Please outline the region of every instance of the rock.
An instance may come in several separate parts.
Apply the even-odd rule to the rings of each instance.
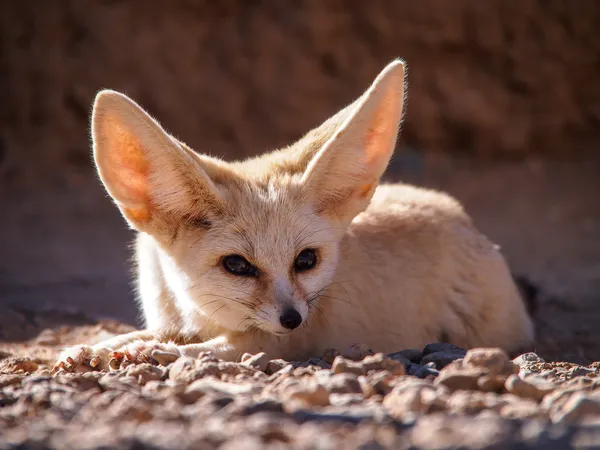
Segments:
[[[509,402],[500,409],[500,415],[506,418],[523,420],[530,419],[547,419],[547,415],[539,406],[535,401],[527,400],[528,401]]]
[[[60,339],[58,335],[55,330],[49,328],[41,331],[35,340],[36,345],[49,346],[54,346],[60,344]]]
[[[555,389],[550,385],[545,388],[545,389],[520,378],[516,375],[512,374],[506,379],[505,386],[506,390],[511,393],[520,397],[531,399],[540,402],[548,394]]]
[[[526,367],[530,365],[540,363],[544,363],[545,361],[535,353],[530,352],[521,355],[513,359],[513,363],[517,364],[520,367]]]
[[[348,393],[331,393],[329,397],[330,403],[333,406],[340,406],[359,405],[364,402],[364,397],[362,393],[358,394]]]
[[[595,371],[596,370],[578,365],[569,370],[569,375],[572,377],[577,377],[584,376],[595,373]]]
[[[454,361],[463,357],[463,355],[457,353],[436,352],[430,353],[423,357],[421,361],[422,366],[433,361],[437,370],[441,370],[450,363]]]
[[[398,355],[403,357],[409,360],[410,362],[415,363],[419,363],[421,360],[423,356],[423,352],[421,350],[417,349],[405,349],[387,356],[389,356],[395,359],[390,355]]]
[[[266,353],[265,352],[261,352],[249,357],[242,362],[243,365],[253,368],[262,372],[266,372],[265,371],[270,361]]]
[[[355,394],[362,393],[361,386],[358,380],[358,376],[354,374],[350,373],[337,373],[330,377],[324,384],[324,385],[329,393],[344,394],[349,394],[347,393]]]
[[[0,361],[0,372],[5,373],[19,374],[20,373],[30,373],[35,372],[38,368],[38,363],[27,357],[9,357]]]
[[[470,367],[484,369],[488,375],[505,375],[516,374],[519,370],[519,366],[510,361],[507,354],[502,349],[496,348],[478,348],[476,349],[472,349],[467,352],[463,360],[463,365],[466,367]]]
[[[436,369],[435,364],[434,362],[430,362],[421,366],[414,372],[414,376],[418,378],[436,377],[438,376],[440,372]]]
[[[2,388],[13,385],[19,384],[24,380],[24,376],[20,374],[0,374],[0,388]]]
[[[136,364],[128,366],[125,370],[125,374],[134,378],[137,380],[138,384],[143,385],[150,381],[156,381],[163,380],[166,376],[166,368],[160,368],[151,364],[144,363],[142,364]]]
[[[337,349],[328,348],[324,350],[322,358],[325,361],[330,364],[332,364],[336,357],[340,355],[340,353]]]
[[[284,368],[289,365],[292,366],[288,362],[282,359],[275,359],[268,362],[265,372],[269,375],[275,374]]]
[[[305,381],[291,386],[284,390],[282,394],[286,407],[291,405],[291,409],[296,409],[298,406],[321,407],[329,405],[329,393],[325,387],[315,382],[315,380]]]
[[[206,355],[198,358],[182,357],[178,358],[174,363],[169,366],[169,380],[176,381],[188,384],[198,379],[208,376],[215,376],[219,378],[227,376],[245,375],[251,377],[256,373],[256,370],[246,365],[228,362],[220,361],[210,355]]]
[[[387,357],[404,365],[405,369],[408,369],[412,362],[407,358],[399,352],[395,352],[397,353],[393,353],[387,354]],[[420,356],[417,362],[420,361]],[[419,357],[421,353],[419,350]]]
[[[363,360],[366,356],[374,354],[373,350],[365,344],[354,344],[341,354],[344,358],[349,359],[355,361],[359,361]]]
[[[383,405],[390,413],[391,416],[400,420],[405,420],[432,412],[443,410],[447,399],[447,395],[436,392],[435,387],[429,384],[421,384],[407,383],[398,385],[384,398]]]
[[[224,396],[222,395],[233,397],[244,395],[249,395],[258,392],[261,388],[258,386],[251,383],[230,383],[221,381],[214,377],[206,377],[208,378],[199,379],[191,383],[185,390],[185,394],[190,394],[197,395],[198,398],[208,394],[212,394],[218,396]]]
[[[365,373],[365,370],[361,363],[346,359],[342,356],[337,356],[334,361],[331,369],[333,373],[352,373],[357,375],[361,375]]]
[[[466,369],[459,371],[448,371],[444,370],[440,372],[439,376],[434,381],[434,385],[441,385],[445,386],[452,391],[461,390],[478,390],[479,388],[478,381],[481,374],[479,371]]]
[[[449,343],[433,343],[425,346],[422,353],[424,357],[432,353],[450,353],[460,355],[464,357],[466,353],[466,350]]]
[[[573,392],[570,396],[551,416],[552,421],[557,423],[564,422],[572,423],[587,419],[593,416],[600,416],[600,395],[592,396],[585,392]]]
[[[367,381],[372,387],[374,392],[373,395],[377,395],[384,396],[388,394],[392,389],[391,385],[398,376],[388,371],[381,371],[372,373],[367,376]]]
[[[376,354],[367,356],[363,359],[361,363],[364,369],[368,372],[370,371],[385,370],[390,372],[396,376],[400,376],[405,374],[405,368],[403,364],[390,358],[381,353]]]
[[[503,390],[506,377],[505,375],[483,375],[479,377],[477,384],[478,384],[478,389],[484,392],[499,392]]]

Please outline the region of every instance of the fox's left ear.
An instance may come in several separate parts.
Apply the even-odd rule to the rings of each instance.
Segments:
[[[396,60],[388,65],[378,76],[368,90],[350,107],[352,109],[330,138],[316,154],[309,164],[302,178],[303,189],[317,211],[334,216],[345,225],[366,208],[376,188],[380,178],[384,172],[394,151],[403,111],[405,84],[405,66],[402,61]]]

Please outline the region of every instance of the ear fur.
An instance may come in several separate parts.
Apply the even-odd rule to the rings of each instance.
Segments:
[[[405,64],[400,60],[394,60],[378,76],[367,91],[351,106],[352,110],[343,120],[331,137],[310,161],[302,178],[303,189],[317,211],[335,216],[344,224],[348,224],[355,216],[366,208],[393,153],[403,112],[405,85]]]
[[[199,160],[194,158],[152,118],[127,96],[111,90],[103,90],[96,95],[92,115],[92,131],[94,158],[99,175],[104,185],[131,227],[140,231],[147,231],[149,227],[163,225],[173,218],[177,219],[189,215],[191,211],[200,211],[205,219],[221,210],[221,200],[218,190],[201,166]]]

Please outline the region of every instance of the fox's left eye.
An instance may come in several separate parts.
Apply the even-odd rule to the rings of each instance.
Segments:
[[[294,264],[296,271],[305,271],[311,269],[315,266],[317,262],[317,257],[315,249],[303,249],[296,258]]]

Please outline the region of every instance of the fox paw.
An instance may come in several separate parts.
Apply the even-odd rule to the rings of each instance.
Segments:
[[[166,366],[178,359],[182,354],[176,345],[172,343],[165,343],[157,341],[143,341],[139,340],[129,344],[121,348],[115,353],[120,357],[121,364],[126,365],[131,364],[148,363],[156,365],[158,364]]]
[[[62,370],[71,373],[79,373],[107,369],[110,359],[110,355],[114,350],[99,346],[78,345],[65,349],[59,356],[53,369],[52,374]]]

